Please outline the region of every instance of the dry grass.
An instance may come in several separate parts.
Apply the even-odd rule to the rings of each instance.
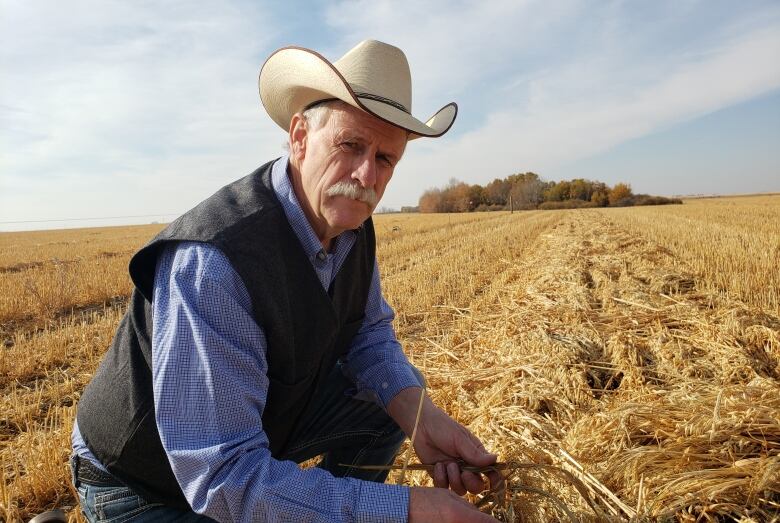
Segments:
[[[76,309],[99,307],[128,295],[132,287],[126,268],[130,256],[164,226],[158,225],[119,227],[7,233],[0,234],[0,323],[6,326],[22,323],[39,327]]]
[[[622,209],[612,214],[614,222],[637,234],[642,235],[675,253],[679,262],[675,265],[698,273],[698,280],[706,289],[737,297],[745,302],[767,310],[776,316],[780,313],[780,213],[780,195],[690,200],[685,205],[648,208]]]
[[[378,251],[386,296],[397,311],[396,329],[411,360],[427,374],[430,396],[509,462],[532,465],[515,471],[512,504],[495,512],[524,521],[567,521],[566,509],[582,521],[780,521],[780,324],[777,293],[780,197],[705,201],[673,208],[662,208],[418,216],[394,215],[377,217]],[[0,515],[9,521],[23,520],[43,509],[75,503],[67,486],[66,463],[74,405],[111,338],[121,310],[102,306],[85,314],[38,321],[40,310],[22,322],[13,311],[2,316],[6,349],[0,350],[3,421],[0,425],[0,464],[3,474]],[[154,232],[150,228],[104,230],[111,249],[70,236],[69,250],[97,273],[109,259],[84,254],[115,250],[125,266],[130,252]],[[5,266],[51,259],[49,251],[32,249],[17,261],[5,249],[11,240],[0,234],[0,259]],[[580,479],[597,508],[592,508],[561,469]],[[106,289],[127,279],[125,272],[105,270]],[[425,472],[408,472],[406,484],[430,484]],[[89,305],[110,303],[113,290],[79,302]],[[20,288],[5,278],[12,273],[0,273],[0,292]],[[48,285],[56,287],[60,281],[51,276]]]

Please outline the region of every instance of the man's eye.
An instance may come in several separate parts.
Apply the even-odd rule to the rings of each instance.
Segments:
[[[355,142],[342,142],[341,146],[346,150],[355,150],[357,147],[357,143]]]
[[[381,163],[387,167],[392,167],[393,165],[389,158],[387,156],[381,155],[376,158],[381,162]]]

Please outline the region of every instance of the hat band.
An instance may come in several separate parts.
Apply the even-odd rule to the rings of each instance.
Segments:
[[[355,96],[359,98],[364,98],[369,99],[383,103],[394,107],[402,111],[407,114],[411,114],[409,110],[401,104],[391,99],[387,98],[374,94],[370,93],[360,92],[354,91]]]

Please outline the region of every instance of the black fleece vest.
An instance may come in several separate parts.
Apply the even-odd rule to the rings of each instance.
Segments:
[[[225,187],[169,225],[130,260],[130,274],[135,286],[127,312],[120,324],[110,349],[80,399],[77,416],[79,427],[86,444],[109,471],[148,500],[183,507],[188,505],[174,476],[161,444],[155,421],[152,388],[151,355],[152,322],[151,303],[157,257],[166,243],[181,241],[196,241],[209,243],[222,251],[245,284],[252,302],[254,318],[266,335],[269,389],[262,420],[272,454],[277,455],[284,450],[300,416],[335,363],[346,351],[362,323],[375,259],[375,241],[372,220],[367,220],[357,231],[357,241],[326,293],[271,187],[271,161],[249,175]]]

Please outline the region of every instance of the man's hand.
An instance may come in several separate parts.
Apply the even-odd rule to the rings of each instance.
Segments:
[[[422,462],[428,464],[436,464],[432,475],[435,487],[450,488],[459,495],[463,495],[467,491],[476,494],[486,489],[485,483],[480,475],[469,471],[462,471],[458,462],[464,462],[470,466],[485,467],[495,463],[497,456],[487,452],[481,442],[467,429],[456,422],[440,409],[426,396],[414,444],[415,451]],[[402,390],[388,405],[388,412],[406,434],[411,436],[419,402],[421,389],[416,387]],[[491,471],[486,474],[492,487],[496,487],[503,479],[497,471]]]
[[[495,523],[497,520],[481,512],[475,507],[449,490],[438,488],[414,487],[410,489],[409,513],[408,523],[448,523],[452,522],[463,523]]]

